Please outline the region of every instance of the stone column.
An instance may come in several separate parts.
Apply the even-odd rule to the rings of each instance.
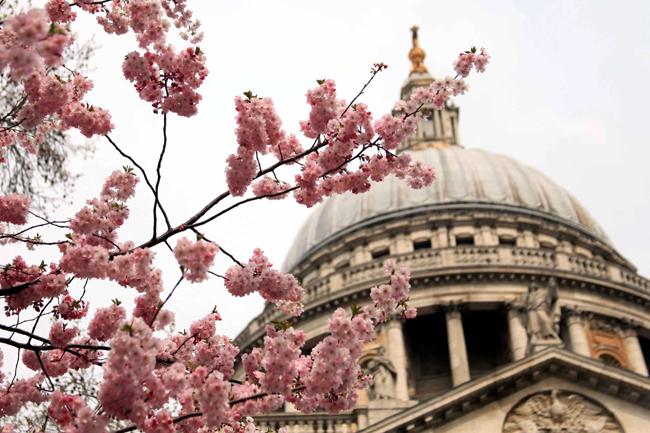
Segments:
[[[587,357],[591,357],[591,351],[583,319],[579,311],[574,310],[570,310],[567,319],[567,324],[569,335],[571,350],[575,353]]]
[[[392,363],[396,371],[396,398],[400,400],[409,401],[407,378],[407,365],[406,352],[401,321],[394,319],[389,322],[386,329],[387,341],[387,357]]]
[[[521,309],[509,304],[507,314],[509,330],[509,334],[510,348],[512,357],[512,361],[516,361],[525,357],[526,355],[528,343],[528,335],[522,321]]]
[[[646,377],[648,376],[648,370],[638,338],[637,331],[633,328],[629,328],[624,331],[624,341],[627,353],[629,368],[636,373]]]
[[[392,243],[390,250],[391,250],[391,254],[397,254],[408,253],[413,252],[413,242],[404,234],[397,235]]]
[[[356,430],[362,430],[368,426],[368,413],[367,409],[361,409],[355,410],[357,413],[357,421],[358,429]]]
[[[462,322],[461,314],[457,306],[452,306],[446,312],[448,344],[453,386],[457,386],[470,380],[470,373],[466,346]]]
[[[445,248],[449,246],[449,236],[448,231],[446,227],[439,227],[436,232],[436,235],[437,241],[435,245],[434,243],[434,247]]]

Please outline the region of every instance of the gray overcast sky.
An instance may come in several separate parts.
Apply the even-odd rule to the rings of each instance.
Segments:
[[[470,93],[456,100],[461,109],[461,140],[464,145],[505,154],[540,170],[573,193],[604,228],[619,251],[637,265],[641,273],[650,276],[650,233],[646,224],[650,221],[648,103],[650,99],[650,2],[646,1],[347,1],[295,1],[190,1],[190,5],[201,19],[206,36],[200,47],[207,55],[210,74],[200,93],[204,96],[197,116],[188,120],[170,116],[170,147],[163,169],[162,197],[175,223],[180,222],[224,189],[224,159],[235,149],[233,96],[250,89],[262,96],[272,97],[288,131],[298,132],[298,124],[309,112],[303,95],[320,78],[332,78],[338,82],[339,94],[350,100],[367,78],[370,65],[381,60],[390,68],[379,76],[363,99],[378,116],[390,109],[399,94],[399,89],[409,70],[410,26],[420,25],[420,41],[427,54],[426,65],[435,76],[452,74],[451,64],[458,52],[472,45],[487,47],[493,58],[486,74],[470,76]],[[152,172],[161,141],[161,122],[122,77],[121,60],[135,45],[131,36],[107,36],[87,17],[74,23],[79,33],[93,32],[102,48],[93,60],[96,88],[88,99],[111,111],[116,127],[113,138]],[[259,245],[279,267],[307,211],[289,200],[244,208],[208,227],[207,234],[244,260]],[[215,280],[196,286],[184,284],[169,304],[176,310],[180,328],[218,304],[224,320],[221,331],[234,336],[263,306],[258,297],[233,301]],[[78,203],[97,194],[105,177],[125,162],[101,139],[93,158],[75,166],[84,171],[76,193]],[[148,224],[150,201],[131,204],[133,218],[124,229],[122,238],[146,239],[150,231]],[[123,289],[99,282],[88,296],[96,307],[116,296],[128,298]],[[159,262],[170,285],[178,273],[168,253],[159,248]],[[222,272],[229,263],[220,255],[216,268]],[[71,211],[64,207],[57,212],[61,217]]]

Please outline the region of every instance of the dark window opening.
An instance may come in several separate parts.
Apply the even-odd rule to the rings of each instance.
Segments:
[[[468,236],[464,235],[466,236],[456,236],[456,244],[457,246],[466,245],[474,245],[474,237],[472,236]]]
[[[650,338],[646,338],[642,336],[638,337],[642,352],[644,359],[645,359],[646,365],[650,366]]]
[[[383,249],[374,251],[371,254],[373,259],[378,259],[389,255],[389,250],[386,248]]]
[[[508,333],[507,323],[505,315],[499,311],[464,311],[462,314],[463,327],[466,344],[471,377],[477,377],[487,373],[508,362],[509,358],[508,354],[509,350],[507,337]]]
[[[622,366],[619,360],[614,357],[614,356],[607,354],[602,354],[597,358],[600,360],[604,363],[609,366],[621,367]]]
[[[415,319],[406,321],[404,325],[404,332],[409,364],[409,389],[415,392],[414,397],[420,400],[443,393],[452,387],[445,315],[441,312],[433,314],[420,316]]]
[[[499,237],[499,244],[501,245],[516,246],[516,238],[512,237]]]
[[[430,249],[432,248],[432,244],[430,239],[425,239],[427,240],[423,240],[414,242],[413,246],[414,250],[419,250]]]

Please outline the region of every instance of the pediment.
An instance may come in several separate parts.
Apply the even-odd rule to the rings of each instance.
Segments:
[[[364,429],[363,433],[469,432],[474,433],[638,433],[650,431],[650,379],[620,368],[611,367],[562,349],[551,348],[501,368],[489,374],[455,388],[450,391],[420,403],[395,415],[378,422]],[[564,407],[567,412],[551,411],[553,404],[555,409]],[[526,415],[533,421],[527,422]]]

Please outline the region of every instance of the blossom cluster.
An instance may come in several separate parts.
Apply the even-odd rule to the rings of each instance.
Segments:
[[[19,225],[25,224],[27,221],[30,203],[30,199],[25,196],[17,194],[8,194],[10,195],[0,196],[0,222],[6,222]]]
[[[188,280],[194,282],[200,282],[207,279],[207,274],[210,267],[213,263],[216,255],[219,249],[216,244],[203,240],[199,240],[193,243],[186,238],[181,238],[177,243],[174,252],[176,258],[178,262],[184,270],[184,277]]]
[[[124,172],[114,171],[105,182],[100,197],[88,201],[86,206],[80,210],[70,222],[72,244],[60,244],[60,249],[63,254],[61,261],[61,268],[66,272],[70,272],[81,278],[104,278],[110,273],[109,268],[118,269],[123,272],[112,272],[119,275],[118,279],[125,275],[126,260],[133,259],[131,266],[142,268],[142,264],[137,261],[146,263],[151,261],[152,256],[142,257],[142,253],[128,254],[119,259],[109,263],[109,252],[118,247],[117,242],[117,230],[129,216],[129,212],[123,201],[131,197],[134,193],[138,178],[126,167]]]
[[[458,75],[462,77],[467,77],[472,69],[475,68],[477,72],[484,72],[486,66],[489,61],[490,57],[484,48],[481,48],[478,52],[474,47],[470,50],[459,54],[458,58],[454,64],[454,68]]]
[[[362,193],[371,187],[371,181],[379,181],[391,174],[407,179],[411,186],[416,188],[429,185],[433,179],[433,171],[418,164],[412,164],[407,155],[396,156],[390,151],[415,130],[417,120],[412,116],[385,116],[375,121],[367,106],[361,103],[348,106],[343,100],[337,98],[335,83],[331,80],[323,80],[318,87],[307,92],[307,101],[311,108],[308,120],[299,123],[305,137],[325,140],[318,147],[318,152],[305,152],[294,137],[286,134],[270,98],[259,98],[249,93],[246,98],[236,97],[235,104],[237,113],[237,153],[229,156],[227,160],[226,176],[230,193],[236,196],[242,196],[258,174],[255,155],[272,153],[282,161],[300,155],[307,155],[302,161],[302,170],[295,177],[295,187],[279,180],[266,176],[254,183],[252,190],[255,195],[276,198],[287,197],[282,192],[292,190],[296,201],[309,207],[321,201],[324,197],[345,192]],[[370,158],[366,153],[375,148],[380,150]],[[357,167],[351,165],[354,160],[360,161]],[[289,149],[287,143],[293,143]]]
[[[24,284],[26,287],[17,293],[4,296],[8,308],[14,312],[19,312],[31,305],[39,302],[43,299],[57,297],[65,292],[67,283],[65,276],[59,269],[56,264],[51,264],[49,267],[45,266],[28,265],[26,261],[20,256],[16,256],[11,263],[4,266],[0,273],[0,291]]]
[[[245,266],[234,265],[227,270],[225,277],[225,285],[229,292],[235,296],[244,296],[253,292],[257,292],[266,300],[273,303],[277,303],[282,301],[294,303],[298,303],[301,300],[304,290],[293,275],[283,273],[279,271],[272,269],[272,265],[261,249],[255,249],[253,255]]]
[[[164,46],[153,52],[148,51],[143,55],[136,51],[129,53],[125,58],[122,67],[125,78],[133,83],[141,99],[148,102],[153,106],[155,111],[172,112],[182,116],[189,117],[196,114],[201,95],[196,91],[207,77],[207,70],[205,66],[205,55],[197,48],[188,48],[177,54],[171,46]]]
[[[295,136],[287,134],[282,128],[282,123],[276,111],[271,98],[260,98],[248,93],[247,98],[235,97],[235,103],[237,127],[236,131],[238,146],[236,154],[232,154],[227,158],[226,179],[230,193],[235,196],[242,196],[256,176],[256,153],[263,154],[271,153],[281,160],[288,159],[300,154],[303,150]],[[256,188],[259,194],[261,187],[268,187],[270,184],[261,184]]]
[[[390,280],[389,284],[385,284],[371,289],[370,296],[373,302],[371,309],[372,315],[381,321],[387,320],[390,315],[400,311],[405,317],[410,319],[415,317],[416,313],[415,309],[406,305],[406,301],[410,288],[410,272],[407,268],[403,267],[398,268],[393,261],[387,261],[384,267],[384,271],[389,276]]]
[[[172,2],[167,0],[112,0],[109,5],[104,6],[97,2],[77,2],[73,4],[86,12],[97,15],[97,21],[107,33],[120,35],[132,31],[144,55],[135,50],[126,56],[122,66],[125,78],[132,82],[141,99],[151,103],[155,111],[171,112],[188,117],[197,113],[197,104],[202,98],[197,91],[207,75],[205,64],[205,57],[198,46],[189,47],[178,52],[168,43],[168,31],[173,26],[178,29],[182,38],[195,45],[201,41],[203,35],[200,29],[200,22],[193,18],[192,10],[187,9],[187,0],[177,0]],[[62,0],[49,0],[45,8],[53,22],[67,22],[75,19],[76,15],[69,4]]]
[[[83,96],[92,88],[92,83],[81,75],[77,75],[70,81],[63,81],[59,76],[41,73],[32,74],[25,82],[25,91],[28,103],[19,111],[19,116],[24,119],[24,126],[28,128],[35,128],[49,116],[56,115],[60,122],[60,129],[75,128],[88,137],[95,135],[104,135],[111,131],[113,127],[109,113],[105,110],[85,104],[82,100]]]
[[[316,410],[340,411],[352,408],[356,404],[357,390],[364,387],[369,379],[362,371],[357,362],[364,345],[375,337],[375,327],[396,315],[401,315],[410,318],[415,310],[406,306],[410,288],[408,271],[402,269],[398,270],[393,262],[386,262],[385,271],[391,281],[386,285],[373,289],[372,303],[363,307],[355,307],[351,315],[342,308],[337,309],[328,321],[329,335],[316,345],[307,356],[300,353],[305,341],[304,332],[293,328],[277,329],[268,325],[263,347],[254,349],[249,353],[242,356],[242,362],[250,389],[279,395],[302,411],[309,412]],[[256,404],[250,404],[240,409],[242,414],[256,413],[251,411],[261,409]],[[403,314],[407,309],[409,314]]]
[[[39,138],[25,132],[34,130],[35,134],[41,136],[48,130],[54,129],[63,131],[69,128],[75,128],[88,137],[109,132],[113,127],[109,113],[100,108],[91,106],[82,101],[83,96],[93,85],[81,75],[77,74],[70,80],[66,81],[57,72],[63,64],[63,52],[72,42],[72,37],[64,26],[52,22],[44,9],[34,8],[9,18],[0,31],[0,70],[8,69],[10,77],[18,83],[23,83],[26,97],[24,103],[18,106],[14,114],[15,124],[2,131],[2,147],[21,142],[31,153],[35,151],[34,141]],[[66,11],[61,11],[60,16],[64,15]]]

